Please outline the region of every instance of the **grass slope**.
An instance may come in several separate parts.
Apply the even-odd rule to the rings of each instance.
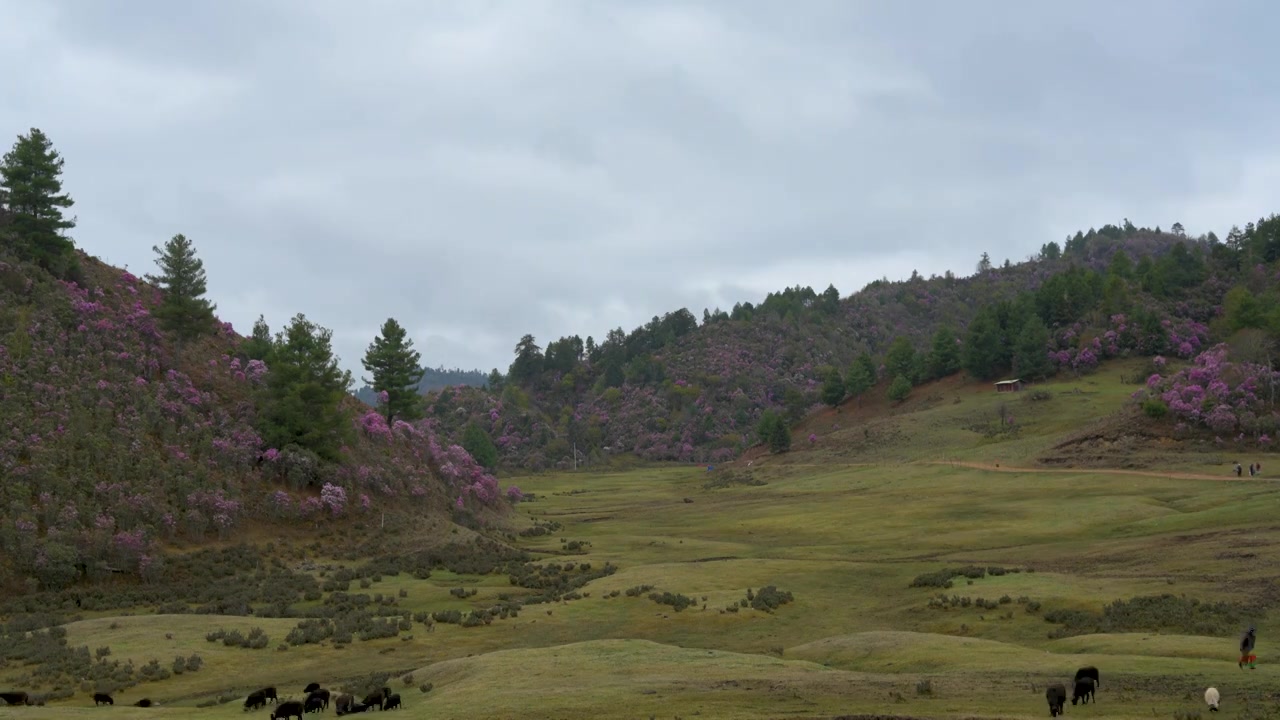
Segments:
[[[1280,541],[1273,518],[1280,487],[1266,479],[1235,481],[1217,456],[1191,456],[1143,443],[1143,470],[1046,467],[1042,457],[1127,398],[1123,367],[1108,367],[1073,392],[1075,380],[1046,386],[1054,399],[1037,403],[997,396],[973,384],[937,388],[888,412],[842,407],[840,426],[784,456],[746,458],[726,466],[645,468],[626,472],[545,475],[517,479],[536,499],[518,506],[518,527],[558,522],[551,534],[519,538],[516,545],[554,561],[618,565],[618,572],[587,584],[581,599],[525,606],[518,617],[475,628],[444,624],[338,649],[329,644],[272,650],[296,620],[152,614],[97,618],[68,625],[69,644],[112,648],[112,656],[140,663],[199,651],[205,669],[121,692],[122,704],[146,695],[163,703],[160,708],[92,708],[85,692],[51,707],[22,709],[23,717],[243,717],[238,704],[249,689],[270,683],[295,694],[312,679],[336,688],[372,671],[390,672],[410,718],[779,718],[874,714],[919,717],[1044,717],[1044,684],[1068,680],[1076,667],[1092,663],[1103,670],[1099,705],[1068,708],[1069,716],[1167,717],[1200,711],[1205,686],[1222,690],[1224,718],[1264,718],[1280,666],[1272,663],[1267,607],[1275,606],[1280,573],[1263,561]],[[500,575],[470,576],[437,571],[425,580],[389,575],[362,592],[406,595],[403,610],[481,609],[519,590]],[[1047,615],[1072,611],[1099,613],[1111,601],[1166,593],[1204,601],[1249,604],[1235,616],[1188,618],[1171,609],[1144,628],[1116,621],[1099,632],[1081,626],[1065,637]],[[1259,622],[1260,668],[1246,673],[1233,665],[1238,617]],[[1008,567],[1006,574],[954,579],[951,588],[910,587],[917,576],[965,564]],[[267,650],[232,649],[204,641],[208,630],[256,627],[273,638]],[[993,415],[999,402],[1014,404],[1021,434],[989,437],[956,424]],[[768,584],[793,593],[794,600],[769,613],[739,603]],[[650,591],[684,594],[695,604],[678,612],[647,597]],[[939,596],[991,600],[993,607],[937,605]],[[0,686],[17,683],[24,670],[13,665],[0,668]],[[194,707],[222,695],[235,700],[205,710]],[[477,595],[458,599],[449,590],[474,588]],[[627,589],[654,586],[631,597]]]

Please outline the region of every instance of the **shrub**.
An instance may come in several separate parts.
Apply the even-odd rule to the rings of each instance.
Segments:
[[[1142,404],[1142,411],[1149,417],[1155,419],[1160,419],[1166,416],[1168,409],[1168,405],[1162,400],[1155,398],[1146,398]]]
[[[922,696],[932,696],[933,692],[933,687],[930,679],[924,679],[917,682],[916,687],[916,694]]]

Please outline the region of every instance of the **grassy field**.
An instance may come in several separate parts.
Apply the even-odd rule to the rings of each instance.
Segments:
[[[244,717],[239,702],[249,690],[272,683],[295,698],[312,679],[333,688],[372,671],[390,672],[410,718],[800,718],[863,714],[915,717],[1046,717],[1045,684],[1069,681],[1076,667],[1093,663],[1103,672],[1098,704],[1067,708],[1067,716],[1195,720],[1206,686],[1220,688],[1225,718],[1261,718],[1273,714],[1273,689],[1280,678],[1266,606],[1275,605],[1278,573],[1269,562],[1280,536],[1274,516],[1280,489],[1270,481],[1229,479],[1220,457],[1141,446],[1141,473],[1044,465],[1039,459],[1129,396],[1118,366],[1091,378],[1048,385],[1049,401],[1009,400],[972,385],[918,392],[916,403],[859,424],[857,407],[811,420],[796,433],[796,450],[785,456],[741,461],[714,469],[680,467],[522,477],[517,483],[536,498],[518,507],[517,527],[555,521],[560,529],[517,545],[553,556],[573,540],[589,544],[562,561],[616,564],[618,572],[587,584],[580,600],[526,606],[517,617],[474,628],[440,624],[430,633],[419,624],[399,638],[274,650],[296,619],[138,614],[78,621],[67,627],[71,646],[111,647],[111,658],[170,663],[176,655],[202,654],[202,670],[122,691],[114,708],[93,708],[86,693],[44,708],[0,708],[4,717]],[[486,608],[514,590],[504,575],[466,576],[439,571],[423,581],[401,573],[359,591],[400,596],[404,610]],[[209,630],[262,628],[272,640],[265,650],[230,649],[204,639]],[[1249,672],[1235,666],[1236,636],[1247,621],[1259,625],[1261,665]],[[998,403],[1012,404],[1019,434],[988,437],[965,426],[1000,415]],[[911,587],[916,577],[966,565],[1001,568],[972,578],[955,576],[950,587]],[[1164,595],[1146,615],[1102,616],[1108,602]],[[740,605],[768,585],[794,598],[769,613]],[[649,591],[682,594],[694,603],[681,611],[649,599]],[[1046,618],[1081,610],[1094,619],[1067,626]],[[0,668],[0,685],[16,682],[23,668]],[[125,706],[144,695],[162,704],[146,710]],[[448,593],[457,586],[478,591],[463,600]],[[195,707],[219,697],[235,699],[212,708]],[[626,590],[647,584],[653,588],[629,597]]]

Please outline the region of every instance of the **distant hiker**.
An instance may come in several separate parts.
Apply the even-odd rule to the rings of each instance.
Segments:
[[[1238,461],[1234,465],[1234,469],[1235,473],[1238,477],[1242,476],[1242,467]]]
[[[1242,669],[1247,664],[1250,669],[1256,669],[1256,656],[1253,651],[1256,643],[1256,628],[1251,625],[1241,637],[1240,644],[1240,648],[1241,656],[1237,665]]]
[[[1252,462],[1249,467],[1249,471],[1250,477],[1254,477],[1256,473],[1255,465]]]

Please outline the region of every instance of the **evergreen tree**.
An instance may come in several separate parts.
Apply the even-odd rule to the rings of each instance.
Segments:
[[[762,416],[759,428],[759,434],[762,441],[768,444],[771,453],[777,454],[787,452],[791,445],[791,435],[790,428],[785,419],[773,410],[768,410]]]
[[[493,368],[488,376],[486,384],[487,389],[493,394],[498,395],[502,392],[505,379],[501,372],[497,368]]]
[[[161,272],[157,275],[145,275],[147,280],[163,289],[164,293],[162,301],[154,313],[161,326],[173,334],[181,343],[193,340],[211,331],[216,306],[204,297],[206,290],[206,277],[202,260],[197,257],[193,243],[182,234],[176,234],[162,247],[152,246],[157,256],[156,262]]]
[[[294,445],[310,450],[324,460],[335,461],[351,426],[340,404],[351,388],[352,379],[349,372],[341,370],[331,346],[332,332],[313,323],[300,313],[293,318],[289,326],[276,336],[270,356],[271,362],[259,417],[261,437],[268,446],[282,449]]]
[[[464,430],[461,446],[475,459],[478,464],[492,471],[497,465],[498,459],[498,450],[487,432],[474,422],[469,422]]]
[[[1054,370],[1048,354],[1049,331],[1038,316],[1032,314],[1026,321],[1016,339],[1013,358],[1013,373],[1024,380],[1039,380],[1050,376]]]
[[[260,360],[269,362],[269,357],[274,345],[269,327],[265,320],[264,316],[260,315],[253,327],[250,337],[241,343],[240,351],[248,360]]]
[[[824,403],[832,407],[837,407],[845,396],[845,384],[838,371],[834,368],[827,368],[823,385],[821,391],[821,396]]]
[[[874,386],[876,379],[876,365],[867,352],[860,354],[850,368],[845,381],[845,390],[849,396],[860,400],[861,396]]]
[[[965,370],[978,379],[989,379],[998,374],[1001,369],[1002,346],[1000,325],[990,311],[981,311],[970,325],[962,353],[962,361]]]
[[[930,377],[936,379],[949,376],[960,370],[962,366],[959,347],[955,333],[949,326],[944,326],[935,331],[928,359],[928,373]]]
[[[898,375],[890,385],[888,392],[888,396],[891,401],[900,402],[904,400],[909,396],[913,386],[909,378],[904,375]]]
[[[17,255],[22,259],[34,262],[56,276],[64,278],[73,277],[80,271],[72,241],[61,232],[75,227],[75,219],[65,219],[62,211],[74,205],[69,195],[62,192],[61,176],[64,160],[54,148],[48,137],[40,129],[32,128],[28,135],[20,135],[0,165],[0,184],[11,233],[16,242]]]
[[[992,266],[988,252],[983,252],[977,265],[977,269],[978,273],[985,273],[991,270]]]
[[[915,349],[905,336],[898,336],[890,346],[885,359],[885,367],[887,375],[891,377],[905,376],[909,380],[914,382],[916,378],[917,362]]]
[[[363,379],[377,393],[386,392],[388,397],[383,409],[389,425],[396,419],[411,420],[421,417],[418,386],[424,374],[420,353],[416,351],[404,328],[393,318],[388,318],[382,327],[379,336],[374,339],[368,348],[362,363],[373,379]]]
[[[521,339],[515,349],[516,358],[510,367],[508,374],[509,379],[517,383],[526,384],[536,379],[542,372],[544,359],[541,348],[537,345],[534,336],[526,333]]]

